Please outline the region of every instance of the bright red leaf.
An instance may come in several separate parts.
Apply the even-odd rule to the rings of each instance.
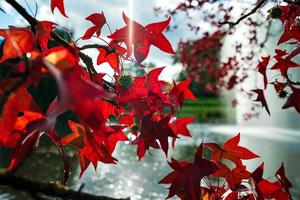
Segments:
[[[51,10],[53,14],[56,7],[57,8],[63,16],[68,17],[65,12],[64,4],[64,0],[51,0]]]
[[[170,43],[167,39],[162,32],[166,29],[170,22],[171,18],[169,18],[165,21],[154,23],[149,24],[144,27],[144,26],[130,19],[123,13],[123,19],[126,24],[126,26],[122,28],[117,30],[109,36],[113,41],[120,42],[124,42],[127,47],[127,52],[128,56],[131,55],[132,47],[134,45],[134,55],[138,63],[140,63],[147,57],[151,45],[155,46],[161,50],[168,53],[173,54],[175,53]]]
[[[185,162],[181,162],[174,159],[169,164],[174,171],[170,173],[158,183],[165,184],[171,184],[169,189],[169,193],[167,198],[171,198],[175,195],[179,195],[183,193],[183,196],[189,197],[185,199],[195,200],[199,200],[201,195],[200,192],[200,183],[202,178],[210,175],[216,172],[218,168],[216,164],[210,161],[203,158],[202,155],[202,143],[197,149],[195,157],[194,163]]]
[[[0,29],[0,37],[2,37],[5,39],[3,49],[3,53],[1,58],[0,59],[0,63],[8,59],[16,58],[21,56],[25,53],[29,52],[33,50],[34,44],[34,37],[32,33],[29,29],[25,28],[18,28],[10,26],[9,29]]]
[[[255,101],[259,102],[261,103],[264,108],[265,106],[265,108],[269,115],[270,115],[270,113],[267,102],[264,95],[264,91],[261,89],[260,89],[251,90],[257,94],[257,97]]]
[[[260,61],[256,68],[257,68],[258,72],[262,74],[263,75],[264,85],[264,89],[268,88],[267,87],[268,81],[266,73],[267,67],[270,60],[270,56],[266,56],[268,57],[262,57],[262,61]]]
[[[94,13],[85,18],[89,21],[94,25],[87,30],[82,38],[84,40],[90,39],[95,32],[98,38],[100,36],[102,27],[105,25],[106,21],[105,17],[103,13],[104,12],[100,13]]]
[[[212,150],[212,160],[218,163],[221,163],[222,159],[227,159],[233,162],[238,166],[243,166],[241,160],[246,160],[251,159],[259,157],[258,156],[246,148],[238,145],[240,140],[240,132],[239,134],[232,138],[231,138],[224,143],[223,147],[220,146],[215,143],[204,143],[204,146],[207,147]]]
[[[289,96],[287,101],[283,106],[282,108],[285,109],[292,107],[294,107],[297,112],[300,113],[300,89],[295,87],[291,86],[292,93]]]

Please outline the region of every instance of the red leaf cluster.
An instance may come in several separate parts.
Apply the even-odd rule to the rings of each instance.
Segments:
[[[280,200],[291,199],[289,190],[292,186],[285,174],[284,166],[282,165],[275,174],[276,181],[273,182],[263,178],[263,164],[254,171],[250,173],[241,161],[257,158],[258,156],[245,147],[239,146],[240,134],[226,141],[223,146],[221,146],[215,143],[203,143],[198,147],[195,155],[195,159],[193,163],[180,161],[173,159],[169,164],[174,171],[170,173],[159,182],[162,184],[170,184],[168,199],[176,195],[183,200],[214,199],[236,200],[238,199],[249,200],[260,199],[258,200],[273,199]],[[203,147],[207,148],[212,152],[208,159],[203,158]],[[231,164],[227,162],[231,160]]]

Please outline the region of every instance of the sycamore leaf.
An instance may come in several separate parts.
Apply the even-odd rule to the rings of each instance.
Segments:
[[[94,25],[87,30],[82,38],[84,40],[90,39],[95,32],[98,38],[100,36],[102,27],[105,25],[106,21],[105,17],[102,11],[102,13],[101,13],[96,13],[92,14],[87,17],[86,16],[86,20],[90,21]]]
[[[8,29],[0,29],[0,36],[4,38],[5,40],[3,47],[3,53],[1,58],[0,56],[0,63],[8,59],[16,58],[21,56],[25,53],[29,52],[33,50],[34,44],[34,37],[32,33],[29,29],[25,28],[8,27],[10,28]]]
[[[54,9],[57,8],[63,16],[68,17],[65,12],[64,4],[64,0],[51,0],[51,9],[52,13],[54,13]]]
[[[253,90],[250,90],[254,92],[258,95],[255,101],[260,102],[261,102],[262,106],[265,107],[265,108],[269,115],[270,115],[270,113],[268,105],[264,95],[264,91],[261,89],[257,89]]]

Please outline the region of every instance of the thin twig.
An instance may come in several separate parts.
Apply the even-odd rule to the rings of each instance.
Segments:
[[[226,21],[222,22],[218,22],[223,25],[225,24],[229,24],[231,28],[232,27],[234,27],[235,26],[245,19],[249,17],[249,16],[253,14],[265,4],[268,0],[261,0],[255,7],[251,9],[251,11],[246,14],[242,16],[237,20],[234,22]]]

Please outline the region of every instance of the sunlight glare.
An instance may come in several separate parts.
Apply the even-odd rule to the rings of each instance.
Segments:
[[[133,38],[134,33],[132,32],[134,32],[132,24],[133,21],[131,20],[129,22],[129,44],[132,44]],[[128,0],[129,6],[128,4],[129,16],[130,18],[133,19],[133,6],[134,2],[133,1],[135,0]]]

